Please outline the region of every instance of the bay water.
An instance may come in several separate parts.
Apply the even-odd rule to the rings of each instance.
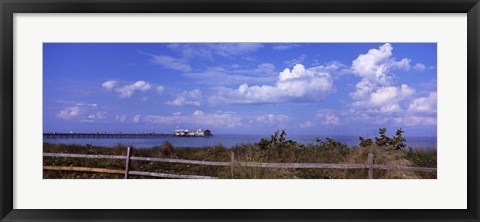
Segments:
[[[47,143],[58,144],[71,144],[82,145],[91,144],[94,146],[112,147],[120,144],[126,146],[131,146],[135,148],[149,148],[157,146],[161,146],[164,142],[170,142],[175,148],[180,147],[198,148],[214,146],[220,144],[228,148],[241,144],[250,144],[257,143],[263,138],[270,139],[270,135],[249,135],[227,134],[217,134],[212,137],[174,137],[152,138],[49,138],[43,137],[43,141]],[[436,149],[437,145],[437,137],[406,137],[406,147],[432,149]],[[305,144],[316,144],[315,138],[317,137],[323,140],[328,136],[304,135],[288,135],[286,140],[291,140]],[[349,146],[354,146],[360,144],[357,136],[329,136],[327,137],[343,143]]]

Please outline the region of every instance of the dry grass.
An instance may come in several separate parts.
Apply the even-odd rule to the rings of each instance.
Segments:
[[[270,162],[261,152],[256,152],[252,149],[244,149],[241,153],[237,153],[235,157],[234,171],[233,178],[240,179],[279,179],[292,178],[293,176],[291,171],[286,169],[265,168],[259,167],[251,167],[241,166],[238,162],[251,162],[255,163]]]
[[[368,157],[368,153],[373,153],[374,157],[374,164],[377,165],[403,166],[413,166],[413,163],[406,158],[404,152],[400,152],[396,150],[386,150],[382,148],[373,145],[369,147],[365,147],[354,149],[351,153],[348,158],[348,163],[362,163],[367,164]],[[374,178],[391,179],[420,179],[414,172],[402,171],[374,170]]]

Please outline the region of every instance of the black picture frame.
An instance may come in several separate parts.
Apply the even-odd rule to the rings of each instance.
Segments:
[[[0,182],[1,187],[0,192],[1,200],[0,215],[1,221],[144,221],[304,221],[370,221],[374,220],[421,221],[480,221],[479,210],[479,151],[479,91],[479,52],[479,35],[480,7],[479,0],[304,0],[162,0],[83,0],[0,0],[1,20],[1,57],[0,61],[1,73],[1,97],[0,102],[1,112],[0,157],[1,161]],[[468,73],[468,115],[468,155],[467,159],[468,169],[468,198],[467,209],[461,210],[448,209],[436,210],[212,210],[31,210],[13,209],[13,136],[13,118],[15,114],[13,108],[14,97],[13,92],[13,33],[14,29],[13,18],[14,13],[178,13],[176,12],[189,13],[467,13]]]

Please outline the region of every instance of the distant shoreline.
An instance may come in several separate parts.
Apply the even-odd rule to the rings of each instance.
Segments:
[[[374,134],[370,137],[371,136],[357,135],[343,135],[337,134],[339,135],[331,134],[288,134],[288,136],[302,136],[323,137],[321,138],[328,137],[356,137],[360,136],[368,138],[373,138],[378,134]],[[257,137],[260,136],[266,137],[272,135],[268,133],[262,134],[255,134],[233,133],[224,133],[218,132],[220,133],[216,133],[213,135],[224,136],[253,136]],[[172,133],[158,133],[154,132],[150,133],[126,132],[119,132],[117,133],[106,133],[109,134],[139,134],[139,135],[143,134],[147,135],[151,134],[156,135],[163,135],[170,136],[174,134]],[[437,136],[427,135],[406,135],[406,137],[411,138],[437,138]],[[97,133],[85,132],[80,132],[76,133],[72,133],[75,134],[95,134]],[[41,134],[43,135],[50,134],[54,134],[54,132],[45,132]],[[57,132],[57,134],[70,134],[67,132]]]

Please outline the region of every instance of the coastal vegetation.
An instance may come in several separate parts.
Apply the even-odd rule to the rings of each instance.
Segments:
[[[175,147],[167,141],[161,145],[147,149],[132,149],[132,156],[223,162],[230,162],[233,151],[236,162],[279,163],[325,163],[348,164],[367,164],[368,154],[373,153],[377,165],[428,167],[437,167],[437,153],[436,149],[407,148],[405,138],[401,135],[405,132],[398,128],[394,137],[387,137],[385,128],[380,128],[378,137],[373,140],[359,137],[359,146],[349,146],[330,138],[323,140],[317,138],[314,144],[303,144],[287,139],[287,134],[284,130],[275,132],[270,138],[261,139],[258,143],[237,145],[231,148],[227,148],[219,144],[212,147],[196,148]],[[212,166],[178,163],[172,163],[137,161],[133,160],[130,170],[174,174],[212,176],[226,179],[231,178],[242,179],[367,179],[368,169],[297,169],[248,167],[234,164],[233,175],[230,166]],[[68,166],[102,168],[124,170],[125,166],[125,160],[106,159],[90,159],[63,157],[44,157],[43,166]],[[44,143],[43,153],[67,153],[113,155],[126,155],[127,147],[120,144],[114,147],[106,147],[54,144]],[[82,172],[58,171],[44,170],[43,177],[47,179],[62,178],[80,179],[123,178],[123,175]],[[373,178],[392,179],[420,179],[424,178],[433,179],[437,177],[436,173],[426,172],[383,170],[375,169]],[[143,178],[150,179],[153,177],[137,176],[130,176],[129,178]]]

